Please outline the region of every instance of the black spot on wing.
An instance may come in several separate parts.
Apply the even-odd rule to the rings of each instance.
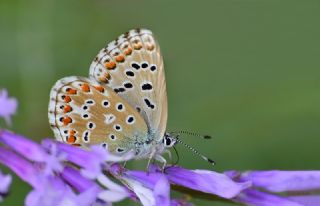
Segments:
[[[133,77],[134,76],[134,72],[130,71],[126,71],[126,75],[129,77]]]
[[[155,107],[150,101],[149,99],[145,98],[144,100],[146,104],[149,108],[154,109]]]
[[[133,88],[133,87],[132,83],[128,82],[129,83],[125,83],[124,86],[126,88]]]
[[[117,93],[120,93],[125,92],[125,88],[119,87],[121,88],[116,88],[113,90]]]
[[[137,70],[141,69],[140,68],[140,67],[137,63],[133,63],[131,64],[132,68],[133,68]]]
[[[145,91],[148,90],[152,90],[153,87],[152,86],[150,83],[144,83],[141,88],[143,88],[141,89]]]

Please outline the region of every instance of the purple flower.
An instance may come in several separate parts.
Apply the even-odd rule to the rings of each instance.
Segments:
[[[267,193],[251,189],[248,189],[240,194],[235,200],[236,201],[240,203],[244,203],[245,205],[264,206],[304,206],[304,205],[297,203],[299,202],[292,201],[284,197],[279,196],[272,194]]]
[[[175,190],[196,197],[200,193],[204,196],[209,196],[213,199],[239,203],[243,205],[258,206],[316,206],[320,198],[314,191],[320,190],[320,171],[252,171],[248,172],[228,171],[223,174],[205,170],[190,170],[176,166],[170,166],[161,171],[156,165],[152,165],[149,171],[127,170],[117,162],[129,160],[133,157],[132,152],[123,157],[116,156],[101,147],[95,146],[85,149],[65,144],[48,139],[44,140],[41,145],[34,142],[24,137],[5,130],[0,130],[0,163],[9,168],[23,180],[33,187],[32,191],[25,198],[25,205],[32,206],[78,205],[83,206],[91,205],[100,206],[107,206],[127,198],[133,201],[137,201],[146,206],[191,206],[191,203],[183,199],[171,199],[171,191]],[[0,202],[7,193],[11,182],[11,176],[5,176],[0,173]]]
[[[288,199],[301,204],[304,206],[318,206],[320,202],[320,195],[298,195],[294,196],[289,196]]]
[[[70,163],[75,164],[79,163],[79,159],[75,158],[70,158],[69,162],[66,162],[70,156],[84,153],[91,155],[91,159],[86,160],[93,160],[100,163],[98,170],[100,175],[103,175],[102,165],[108,163],[103,161],[108,160],[106,155],[102,157],[97,155],[97,151],[94,147],[90,152],[76,147],[71,147],[67,149],[59,147],[60,143],[47,140],[44,142],[51,142],[50,146],[46,145],[42,146],[21,136],[4,130],[0,130],[0,163],[8,167],[18,175],[23,180],[33,187],[33,191],[29,193],[26,199],[26,205],[34,206],[41,205],[90,205],[94,203],[97,205],[108,205],[112,202],[119,201],[129,196],[129,192],[124,187],[120,186],[116,187],[117,183],[107,183],[105,188],[96,182],[96,176],[82,175],[82,171],[86,170],[83,164],[79,164],[81,170],[69,166]],[[99,196],[103,196],[104,192],[109,192],[111,198],[106,201],[102,201],[107,198],[99,200]],[[6,187],[1,182],[0,187]]]
[[[320,189],[320,171],[282,171],[274,170],[272,171],[252,171],[241,173],[234,171],[230,171],[226,172],[227,175],[238,181],[251,181],[253,186],[253,187],[244,191],[234,199],[235,201],[247,204],[247,205],[266,206],[280,205],[289,206],[313,206],[318,205],[320,199],[320,195],[313,195],[313,191],[316,191]],[[277,193],[285,193],[283,194],[275,194]],[[298,195],[300,191],[302,193],[299,195]]]
[[[168,176],[169,180],[174,183],[188,188],[198,190],[206,193],[210,193],[221,197],[229,199],[234,197],[238,195],[241,191],[252,186],[250,181],[238,183],[235,182],[230,178],[226,175],[211,171],[201,170],[189,170],[179,167],[169,167],[164,171]]]
[[[0,201],[1,203],[3,199],[7,194],[12,181],[12,177],[10,175],[6,175],[2,174],[1,169],[0,172]]]
[[[298,191],[302,191],[315,190],[320,188],[320,171],[278,171],[253,171],[245,173],[240,177],[245,180],[251,180],[254,186],[262,188],[271,192],[277,192]]]
[[[175,199],[171,200],[170,206],[193,206],[193,204],[190,204],[192,203],[185,201],[187,200],[179,199]]]
[[[7,124],[7,125],[11,125],[11,116],[15,114],[18,104],[16,99],[12,97],[10,97],[9,99],[7,90],[3,89],[1,90],[0,88],[0,117],[4,118]]]
[[[155,172],[150,173],[141,171],[127,171],[123,173],[121,178],[125,181],[127,185],[135,191],[139,198],[152,203],[152,204],[149,203],[149,206],[153,204],[158,205],[169,206],[170,204],[170,184],[168,179],[165,174],[157,171]],[[147,193],[150,193],[149,197],[145,197]]]
[[[41,188],[37,188],[30,192],[26,199],[25,205],[28,206],[56,205],[73,205],[86,206],[90,204],[95,201],[97,192],[98,192],[97,188],[91,188],[79,194],[74,193],[72,189],[60,179],[57,177],[50,177],[45,179],[43,183]]]

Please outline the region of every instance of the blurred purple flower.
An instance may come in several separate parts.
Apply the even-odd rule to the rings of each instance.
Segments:
[[[315,206],[319,201],[320,197],[311,192],[320,189],[320,171],[254,171],[241,173],[236,171],[228,171],[223,174],[205,170],[189,170],[176,166],[169,166],[163,171],[153,164],[148,171],[127,170],[117,162],[130,160],[134,155],[130,153],[123,157],[116,156],[101,147],[94,146],[86,150],[48,139],[44,140],[41,145],[34,142],[24,137],[5,130],[0,130],[0,163],[9,168],[23,180],[32,186],[33,190],[28,194],[25,200],[25,206],[78,205],[83,206],[92,205],[107,206],[127,198],[140,203],[145,206],[153,206],[157,205],[166,206],[191,206],[192,204],[184,199],[171,199],[170,190],[180,188],[185,188],[179,191],[194,196],[198,194],[207,195],[214,199],[227,201],[252,206]],[[0,201],[7,193],[11,180],[11,176],[3,176],[0,172]],[[303,192],[302,197],[296,192]],[[114,182],[116,178],[118,183]]]
[[[248,205],[263,206],[276,206],[280,205],[287,206],[319,206],[320,196],[312,194],[320,189],[320,171],[282,171],[274,170],[272,171],[250,171],[242,173],[235,171],[229,171],[224,173],[238,182],[251,181],[253,187],[244,191],[240,195],[235,198],[236,202],[244,203]]]
[[[252,181],[253,185],[257,187],[260,187],[271,192],[277,192],[298,191],[302,191],[315,190],[320,188],[320,171],[279,171],[276,170],[272,171],[252,171],[241,174],[241,179],[248,180]]]
[[[18,104],[17,100],[16,99],[12,97],[8,97],[8,93],[7,90],[3,89],[0,89],[0,117],[4,118],[4,119],[9,127],[11,124],[11,116],[15,114]]]
[[[189,170],[179,167],[168,167],[165,171],[169,179],[172,183],[180,185],[188,188],[193,189],[207,193],[209,193],[225,198],[230,199],[238,195],[241,191],[246,189],[251,186],[251,182],[249,181],[239,183],[235,182],[230,178],[224,174],[221,174],[213,171],[199,170]]]
[[[1,203],[3,199],[7,194],[12,181],[12,177],[10,175],[6,175],[2,174],[1,169],[0,172],[0,201]]]

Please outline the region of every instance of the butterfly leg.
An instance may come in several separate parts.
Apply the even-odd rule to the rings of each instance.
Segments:
[[[147,165],[147,170],[149,174],[149,168],[151,164],[151,160],[152,162],[155,156],[156,150],[153,150],[149,157]]]
[[[168,154],[168,156],[171,162],[172,158],[172,154],[170,150],[166,150],[165,149],[164,154]]]
[[[161,168],[162,173],[163,172],[167,164],[167,160],[162,156],[158,154],[155,156],[155,158],[156,160],[163,164]]]

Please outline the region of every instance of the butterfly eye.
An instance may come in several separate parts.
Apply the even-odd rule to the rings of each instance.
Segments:
[[[174,140],[169,137],[165,139],[165,146],[168,147],[172,147],[173,146],[175,142],[173,141]]]

